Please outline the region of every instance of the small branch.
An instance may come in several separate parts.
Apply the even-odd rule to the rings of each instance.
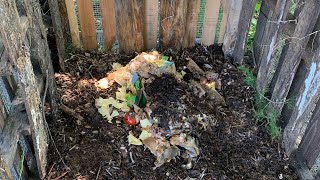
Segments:
[[[65,113],[81,121],[85,120],[84,119],[83,117],[70,108],[65,105],[61,103],[60,105],[60,109]]]

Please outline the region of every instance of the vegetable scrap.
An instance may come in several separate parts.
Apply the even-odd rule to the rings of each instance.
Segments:
[[[128,141],[129,145],[143,145],[149,149],[156,157],[155,168],[162,166],[163,164],[179,157],[181,157],[188,160],[188,164],[184,165],[185,168],[191,168],[193,160],[199,155],[200,151],[197,145],[195,138],[191,136],[191,126],[186,115],[180,113],[176,116],[170,115],[165,118],[159,111],[159,107],[164,107],[175,111],[169,99],[175,99],[175,92],[166,92],[168,102],[160,101],[155,96],[155,94],[146,94],[146,86],[149,93],[151,87],[156,88],[151,84],[156,81],[171,81],[165,88],[176,91],[181,94],[184,90],[179,89],[175,90],[174,84],[181,83],[187,84],[193,88],[194,95],[200,98],[207,96],[212,100],[219,104],[225,104],[224,99],[215,89],[221,87],[221,83],[216,73],[202,70],[191,58],[187,58],[188,62],[187,69],[196,77],[188,82],[183,81],[186,71],[176,72],[175,63],[171,62],[169,56],[163,56],[156,51],[148,52],[143,52],[130,61],[125,67],[116,62],[112,66],[112,71],[104,78],[98,81],[98,88],[106,90],[116,83],[120,86],[114,96],[106,99],[100,98],[96,99],[95,105],[99,113],[111,123],[114,117],[123,116],[123,122],[130,126],[139,126],[128,133]],[[183,112],[185,107],[182,102],[176,102],[179,111]],[[158,87],[160,92],[163,87]],[[179,101],[183,99],[182,96]]]

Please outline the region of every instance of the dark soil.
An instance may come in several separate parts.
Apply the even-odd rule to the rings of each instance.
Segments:
[[[50,142],[48,157],[48,175],[52,178],[60,176],[64,179],[115,179],[221,179],[297,179],[279,142],[271,141],[271,137],[266,133],[264,125],[255,121],[253,109],[253,99],[250,93],[251,89],[243,82],[243,74],[231,62],[224,58],[221,47],[215,45],[206,48],[199,46],[176,53],[168,51],[162,53],[172,57],[179,72],[186,64],[186,58],[191,58],[204,70],[211,70],[204,68],[211,66],[213,71],[219,74],[221,81],[222,87],[219,91],[226,101],[226,106],[217,105],[209,101],[207,97],[200,98],[193,95],[186,81],[179,82],[167,75],[158,78],[145,87],[149,100],[156,107],[152,116],[160,116],[161,120],[186,117],[191,125],[191,134],[196,140],[200,149],[200,154],[193,164],[192,169],[188,170],[181,167],[187,160],[181,159],[172,160],[157,169],[153,170],[155,158],[153,154],[142,146],[128,145],[127,138],[129,130],[136,130],[123,123],[121,116],[117,120],[121,122],[111,124],[105,121],[94,106],[94,100],[100,96],[105,97],[114,96],[116,86],[106,91],[98,91],[95,85],[98,79],[105,77],[106,73],[111,70],[112,62],[118,62],[124,65],[130,61],[135,55],[129,56],[121,56],[117,54],[75,54],[66,63],[67,73],[56,74],[56,79],[61,102],[86,119],[82,122],[67,114],[61,112],[61,118],[54,122],[48,122],[56,147]],[[204,115],[208,117],[200,121],[195,117]],[[57,149],[60,153],[63,161],[59,157]],[[189,73],[188,78],[193,78]],[[183,110],[178,109],[183,106]]]

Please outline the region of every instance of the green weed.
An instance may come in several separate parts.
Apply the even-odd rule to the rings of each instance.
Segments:
[[[256,28],[259,15],[261,7],[261,1],[257,2],[257,3],[255,7],[255,9],[252,20],[251,19],[250,28],[248,34],[247,46],[247,50],[251,50],[253,45],[254,37],[256,32]]]
[[[258,92],[256,88],[256,82],[257,78],[256,77],[250,69],[242,65],[237,68],[242,71],[245,75],[244,82],[253,89],[254,102],[255,116],[258,121],[261,122],[265,121],[267,124],[267,131],[273,140],[275,139],[279,139],[281,136],[282,129],[278,126],[278,122],[281,116],[281,112],[277,109],[276,108],[268,109],[270,104],[270,100],[266,97],[265,96],[266,92]]]

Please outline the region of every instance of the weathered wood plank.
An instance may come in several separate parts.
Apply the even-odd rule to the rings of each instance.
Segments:
[[[5,109],[4,104],[0,96],[0,133],[1,133],[4,127],[6,122],[7,116]]]
[[[60,14],[61,22],[61,26],[64,37],[65,43],[67,46],[72,44],[72,40],[70,28],[68,17],[68,11],[66,5],[66,1],[68,0],[56,0],[58,1],[58,5]]]
[[[102,18],[103,29],[104,37],[104,41],[105,49],[107,50],[111,50],[113,44],[116,40],[116,27],[115,4],[115,0],[101,0],[100,3],[101,12]]]
[[[0,75],[2,76],[6,75],[10,75],[12,72],[12,67],[8,59],[8,57],[6,53],[7,52],[2,52],[4,53],[0,54],[1,58],[0,56]]]
[[[270,11],[269,7],[268,6],[265,1],[262,1],[261,7],[259,15],[257,22],[256,31],[254,38],[253,45],[253,52],[257,68],[260,64],[262,51],[264,47],[263,48],[263,44],[264,36],[268,33],[266,32],[267,26],[268,23],[267,23]]]
[[[173,1],[169,0],[160,0],[160,45],[164,48],[170,48],[178,50],[182,47],[185,30],[186,22],[187,4],[188,0],[177,0]]]
[[[200,0],[196,0],[192,1],[188,1],[187,4],[187,9],[186,22],[186,26],[183,41],[183,48],[192,47],[195,45],[196,36],[197,30],[198,19],[198,15],[200,7]]]
[[[233,55],[234,47],[237,37],[238,31],[238,26],[240,18],[241,9],[242,9],[243,0],[229,0],[229,13],[225,35],[223,43],[223,50],[226,56],[231,56]]]
[[[316,22],[316,18],[311,18],[319,15],[320,11],[318,7],[320,6],[320,1],[316,0],[309,0],[305,5],[300,16],[301,19],[298,23],[294,35],[294,36],[300,40],[293,40],[290,45],[284,62],[287,66],[283,66],[276,83],[275,88],[272,94],[271,100],[275,102],[281,99],[286,99],[286,97],[299,64],[301,60],[302,52],[306,47],[309,38],[305,36],[311,33]],[[310,118],[310,114],[314,109],[316,103],[320,92],[320,47],[314,54],[309,72],[302,88],[295,108],[287,126],[284,132],[284,140],[287,154],[290,154],[300,142],[296,140],[301,136],[303,136],[306,126]],[[283,106],[283,102],[278,104],[274,105],[281,110]]]
[[[268,33],[266,36],[266,40],[264,44],[263,45],[263,52],[261,56],[261,60],[259,69],[257,77],[257,90],[262,93],[266,93],[265,92],[272,78],[272,68],[274,68],[277,63],[277,62],[274,58],[275,54],[276,54],[279,42],[279,36],[283,28],[283,23],[286,19],[287,14],[292,1],[290,0],[284,0],[280,1],[277,1],[276,7],[275,10],[272,15],[271,21],[267,22],[270,23],[268,30],[267,29]]]
[[[69,23],[71,36],[72,40],[72,43],[74,47],[79,48],[81,47],[80,37],[79,32],[79,28],[78,26],[76,14],[74,5],[74,1],[72,0],[65,0],[67,11]]]
[[[10,169],[12,164],[13,164],[14,158],[16,151],[20,135],[20,132],[27,128],[28,127],[27,122],[27,115],[24,113],[18,112],[15,112],[11,113],[5,126],[3,130],[0,135],[0,155],[2,168],[5,170],[8,177],[11,177],[11,173]]]
[[[203,27],[202,36],[202,44],[206,46],[214,44],[215,40],[216,28],[218,21],[220,5],[220,0],[208,0],[206,1],[205,14]]]
[[[47,92],[48,100],[52,110],[52,114],[55,120],[58,116],[57,96],[55,80],[50,54],[50,51],[48,45],[46,29],[43,23],[41,9],[38,0],[24,0],[26,12],[31,25],[30,24],[29,33],[30,40],[31,42],[30,53],[33,60],[36,63],[40,66],[42,75],[46,78],[46,83],[48,84],[48,88]]]
[[[227,24],[229,13],[230,7],[229,9],[230,4],[229,6],[229,0],[221,0],[221,5],[223,10],[223,14],[220,28],[219,37],[218,43],[223,43],[226,30],[227,26]]]
[[[311,119],[305,134],[299,146],[299,148],[303,156],[305,157],[308,167],[311,168],[314,164],[316,160],[319,156],[320,150],[320,142],[319,144],[320,139],[320,135],[319,131],[320,127],[320,103],[318,102]]]
[[[60,69],[63,71],[65,71],[65,67],[64,63],[65,57],[65,44],[64,37],[62,29],[62,23],[61,21],[59,8],[58,1],[56,0],[48,0],[48,2],[50,10],[50,15],[51,15],[54,32],[55,33],[56,45],[58,53]]]
[[[85,51],[92,51],[98,48],[97,40],[96,29],[94,18],[92,1],[84,0],[77,0],[78,7],[78,11],[80,24],[81,32],[83,43],[83,47]]]
[[[0,1],[0,5],[2,12],[7,16],[0,16],[0,33],[11,63],[13,64],[19,75],[19,84],[23,91],[24,98],[27,112],[29,118],[29,122],[32,127],[32,134],[35,154],[36,154],[39,172],[41,178],[45,177],[46,171],[47,136],[44,124],[44,118],[40,106],[40,94],[34,86],[31,86],[36,83],[30,58],[30,52],[25,45],[25,35],[21,31],[21,25],[18,13],[15,7],[15,0],[9,0],[7,1]],[[25,7],[30,23],[33,19],[32,27],[29,29],[33,29],[38,23],[42,21],[39,3],[37,0],[25,0]],[[37,41],[46,41],[46,33],[38,33],[42,37]],[[29,12],[35,12],[38,14],[37,19],[35,19],[34,14]],[[47,46],[43,46],[36,51],[40,51]]]
[[[159,12],[158,14],[159,9],[159,5],[158,0],[144,0],[145,11],[144,18],[144,41],[145,47],[147,50],[151,50],[156,48],[157,46],[157,41],[158,39],[157,35],[158,31],[158,18]]]
[[[144,50],[144,39],[143,35],[144,27],[144,1],[140,0],[116,0],[116,17],[117,35],[119,43],[120,51],[127,53],[140,52]]]
[[[244,55],[246,50],[246,46],[248,34],[250,27],[250,25],[257,1],[258,0],[243,0],[243,3],[241,11],[240,16],[241,17],[238,25],[238,33],[236,43],[235,42],[235,47],[233,53],[234,62],[238,64],[242,64]]]

